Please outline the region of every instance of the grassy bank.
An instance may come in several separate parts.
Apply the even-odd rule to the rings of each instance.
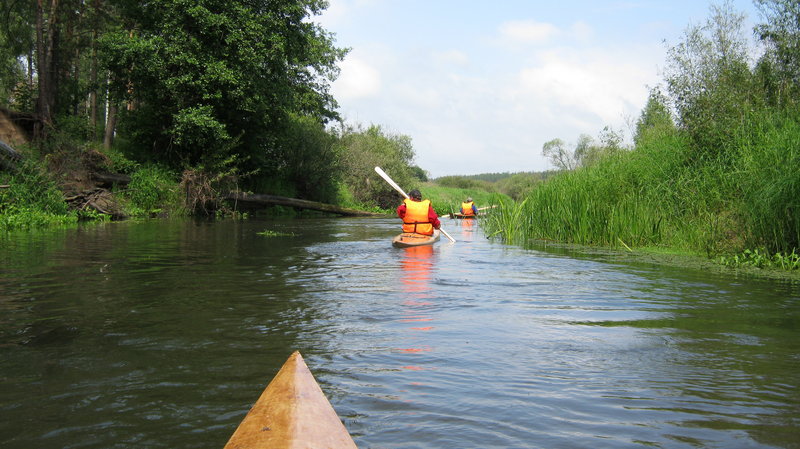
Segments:
[[[450,213],[458,213],[462,203],[466,198],[471,197],[478,208],[487,207],[498,204],[502,201],[506,202],[511,201],[509,196],[499,193],[495,193],[479,189],[467,189],[442,186],[435,183],[427,182],[420,189],[424,197],[430,199],[433,206],[439,215],[446,215]]]
[[[533,240],[544,239],[567,243],[625,248],[670,248],[703,255],[730,264],[761,264],[794,267],[800,239],[800,122],[795,111],[748,113],[741,124],[716,151],[698,152],[685,132],[675,128],[655,128],[641,135],[635,149],[611,152],[592,165],[559,174],[533,190],[522,202],[506,202],[486,223],[487,234],[501,236],[508,243],[524,245]]]

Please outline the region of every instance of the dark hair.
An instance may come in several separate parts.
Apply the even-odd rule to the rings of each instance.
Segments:
[[[414,189],[409,192],[409,197],[415,200],[421,200],[422,198],[421,192],[419,190],[415,189]]]

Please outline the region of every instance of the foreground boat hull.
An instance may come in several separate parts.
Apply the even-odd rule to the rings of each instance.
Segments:
[[[440,239],[440,230],[434,230],[434,234],[431,236],[427,236],[414,233],[401,233],[392,240],[392,245],[399,248],[420,246],[431,245]]]
[[[225,446],[226,449],[357,449],[357,447],[306,365],[300,353],[296,351],[289,358],[264,391],[240,424]]]

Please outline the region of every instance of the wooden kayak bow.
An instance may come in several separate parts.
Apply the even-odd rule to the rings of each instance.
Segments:
[[[354,442],[305,363],[299,352],[295,351],[288,359],[247,414],[227,443],[224,449],[358,449]]]

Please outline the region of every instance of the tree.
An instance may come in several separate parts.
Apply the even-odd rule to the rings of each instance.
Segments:
[[[675,125],[669,110],[667,97],[663,94],[659,88],[653,88],[650,92],[647,102],[639,118],[636,122],[636,129],[634,137],[634,144],[638,143],[645,133],[655,129],[674,129]]]
[[[748,62],[748,44],[743,32],[744,15],[733,11],[730,1],[726,1],[721,5],[712,5],[710,18],[703,25],[690,27],[686,30],[683,42],[669,49],[666,76],[667,88],[677,112],[680,124],[689,134],[699,155],[716,155],[723,151],[744,111],[751,100],[752,90],[752,78]]]
[[[593,146],[593,139],[588,134],[581,134],[573,149],[566,148],[564,140],[558,138],[550,140],[543,145],[542,154],[549,159],[554,166],[559,170],[573,170],[583,165],[592,159],[594,153]]]
[[[574,152],[566,149],[564,141],[558,138],[555,138],[543,144],[542,155],[548,158],[555,167],[560,170],[571,170],[577,168],[577,161]]]
[[[368,204],[377,203],[378,207],[389,208],[399,204],[398,193],[374,173],[374,166],[380,166],[397,183],[407,191],[417,186],[419,181],[415,175],[419,173],[412,166],[414,152],[410,136],[389,134],[376,124],[364,129],[360,126],[343,126],[339,133],[341,164],[343,180],[354,193],[356,200]]]
[[[800,96],[800,4],[795,0],[755,0],[756,5],[766,21],[756,27],[757,36],[767,45],[767,50],[759,63],[759,67],[769,98],[773,103],[778,104],[791,100],[796,103]]]
[[[324,123],[336,116],[336,102],[329,93],[329,84],[338,74],[337,63],[346,52],[333,46],[332,36],[308,19],[322,10],[326,3],[321,0],[270,1],[266,0],[156,0],[148,2],[118,0],[121,10],[121,28],[101,38],[104,61],[111,74],[114,93],[127,101],[130,107],[120,112],[120,132],[146,157],[178,166],[210,166],[212,161],[226,160],[238,153],[240,163],[249,165],[246,170],[279,165],[283,162],[271,158],[280,152],[275,147],[291,125],[291,113],[307,115]]]
[[[30,1],[4,1],[0,7],[0,94],[2,98],[1,103],[10,104],[16,103],[16,108],[32,111],[33,105],[18,96],[23,92],[18,92],[23,85],[29,89],[33,88],[32,69],[33,51],[35,40],[33,21],[35,17],[35,4]]]

